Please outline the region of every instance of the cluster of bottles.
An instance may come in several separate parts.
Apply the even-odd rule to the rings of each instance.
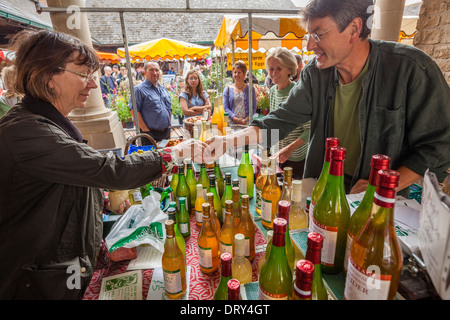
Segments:
[[[198,140],[205,141],[211,137],[215,136],[226,135],[230,132],[231,128],[229,126],[229,117],[228,113],[224,112],[223,101],[223,96],[218,96],[214,98],[214,110],[212,116],[210,116],[208,111],[205,111],[202,118],[198,120],[194,123],[193,132],[192,138]]]
[[[399,172],[390,169],[390,158],[385,155],[373,155],[371,161],[371,170],[367,188],[363,199],[355,212],[351,215],[344,188],[344,164],[346,149],[339,146],[339,139],[331,137],[327,139],[323,169],[319,178],[312,191],[309,209],[309,231],[323,235],[323,242],[321,262],[323,272],[332,274],[343,272],[346,278],[345,285],[344,299],[381,300],[394,299],[398,286],[402,265],[402,255],[395,231],[394,218],[394,207],[399,178]]]

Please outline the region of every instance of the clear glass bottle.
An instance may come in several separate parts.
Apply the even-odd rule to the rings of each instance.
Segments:
[[[166,237],[162,259],[162,264],[164,283],[164,288],[166,295],[169,299],[178,299],[185,295],[187,286],[186,277],[186,269],[185,258],[176,241],[174,230],[174,220],[166,220],[165,224],[166,230]]]
[[[296,269],[295,274],[296,274],[293,293],[290,300],[312,300],[312,290],[311,292],[313,278],[314,276],[314,271],[315,267],[310,261],[306,260],[299,260],[296,265]]]
[[[169,207],[167,211],[168,217],[169,220],[173,220],[174,222],[174,231],[176,240],[179,247],[183,253],[183,254],[186,259],[186,253],[185,242],[184,238],[179,230],[177,222],[177,218],[176,203],[174,202],[173,201],[174,207]]]
[[[321,196],[314,207],[313,220],[313,232],[321,233],[324,239],[321,259],[322,265],[322,271],[325,273],[338,273],[342,271],[345,254],[348,228],[350,217],[350,210],[345,192],[344,183],[344,164],[346,149],[341,147],[331,148],[331,158],[328,179]]]
[[[250,161],[249,151],[249,147],[247,143],[243,148],[243,152],[242,154],[240,163],[238,167],[238,173],[240,193],[242,197],[242,195],[247,194],[251,200],[253,198],[254,192],[254,172],[253,167]]]
[[[234,242],[235,230],[233,216],[232,217],[233,201],[231,200],[225,200],[225,217],[224,222],[221,229],[220,236],[220,253],[227,252],[233,255],[234,249]]]
[[[290,167],[284,167],[283,172],[284,177],[283,178],[283,183],[281,193],[279,200],[285,200],[291,202],[292,188],[292,179],[293,169]]]
[[[240,284],[239,280],[235,279],[230,279],[227,284],[228,292],[228,300],[241,300],[240,295]]]
[[[315,268],[314,277],[312,284],[312,300],[328,300],[328,294],[322,277],[321,266],[321,252],[323,245],[323,237],[320,233],[310,232],[307,238],[307,249],[305,259],[312,262]]]
[[[268,166],[269,162],[268,157],[268,150],[264,149],[262,154],[261,161],[261,166],[260,170],[256,179],[255,186],[256,197],[255,208],[256,212],[261,215],[261,203],[262,199],[261,197],[262,191],[267,181],[268,171]]]
[[[180,205],[180,209],[178,213],[177,222],[179,229],[181,233],[184,238],[188,238],[190,235],[190,217],[188,211],[187,213],[185,202],[188,200],[184,197],[179,197],[178,200]]]
[[[134,189],[130,190],[129,191],[129,196],[130,204],[133,205],[137,205],[142,204],[142,196],[141,192],[139,188]]]
[[[260,273],[259,282],[258,300],[288,300],[292,293],[293,283],[293,275],[286,256],[285,243],[285,234],[287,230],[287,223],[285,219],[281,218],[275,218],[273,222],[273,232],[272,245],[269,256]]]
[[[195,203],[195,214],[196,224],[197,226],[201,226],[202,222],[202,205],[205,201],[203,194],[203,188],[202,184],[198,183],[196,186],[197,191],[197,195]]]
[[[235,251],[234,258],[232,262],[232,272],[233,278],[237,279],[242,284],[248,283],[252,282],[252,266],[248,259],[245,256],[245,238],[243,234],[239,233],[235,235],[234,243],[235,241]]]
[[[219,283],[213,297],[213,300],[227,300],[228,298],[228,293],[227,284],[230,279],[232,279],[232,271],[231,266],[232,260],[232,256],[231,254],[227,252],[223,252],[220,256],[221,264],[221,274]]]
[[[287,229],[285,237],[286,237],[285,242],[286,255],[289,265],[293,273],[295,269],[295,251],[294,246],[291,240],[289,230],[289,217],[290,205],[290,201],[284,200],[280,200],[278,203],[278,213],[277,217],[279,217],[285,219],[287,223]]]
[[[344,293],[344,299],[349,300],[394,300],[397,291],[401,273],[403,257],[395,229],[394,216],[396,189],[398,187],[399,173],[394,170],[380,170],[377,188],[374,197],[373,204],[369,218],[363,228],[355,237],[352,243],[350,251],[346,281]]]
[[[293,190],[292,191],[291,202],[291,206],[289,214],[289,229],[294,230],[308,228],[308,214],[303,210],[301,202],[303,197],[301,196],[302,190],[302,180],[294,180],[292,183]]]
[[[217,271],[218,269],[220,257],[219,256],[219,243],[217,235],[210,222],[210,217],[211,209],[211,205],[207,202],[202,204],[203,217],[202,220],[202,226],[198,238],[198,244],[199,264],[201,272],[205,274],[211,274]]]
[[[312,231],[312,223],[311,223],[313,216],[314,207],[322,193],[327,181],[329,173],[330,160],[331,152],[331,148],[339,146],[339,139],[334,137],[330,137],[326,139],[325,152],[324,160],[322,170],[320,175],[312,191],[311,196],[311,200],[309,210],[310,231]]]
[[[231,174],[232,173],[229,172],[225,173],[225,183],[223,195],[221,198],[222,214],[223,219],[225,216],[225,201],[228,200],[232,200],[233,198],[232,188],[231,181]]]
[[[243,234],[245,238],[245,257],[251,262],[255,259],[255,226],[249,210],[249,195],[242,195],[241,215],[239,223],[236,229],[236,234],[239,233]]]
[[[270,167],[268,173],[268,180],[262,192],[261,213],[261,222],[263,226],[267,229],[272,229],[273,225],[272,221],[275,217],[276,212],[277,208],[277,204],[281,195],[281,190],[278,183],[276,172],[276,157],[269,157]]]
[[[373,200],[377,184],[378,178],[378,170],[385,170],[389,169],[390,163],[390,157],[383,155],[377,154],[379,155],[373,155],[371,161],[371,171],[369,176],[369,180],[364,197],[360,204],[353,214],[350,219],[347,240],[346,249],[346,253],[344,261],[344,272],[346,273],[347,269],[348,259],[351,245],[355,235],[363,228],[369,217],[373,203]]]

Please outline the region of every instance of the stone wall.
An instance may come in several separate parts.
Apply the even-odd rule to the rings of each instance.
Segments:
[[[437,63],[440,67],[448,83],[450,84],[450,0],[424,0],[421,7],[419,18],[417,24],[417,32],[414,38],[414,46],[421,49],[431,56]]]

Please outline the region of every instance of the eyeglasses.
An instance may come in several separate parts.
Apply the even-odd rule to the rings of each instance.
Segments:
[[[337,27],[340,23],[339,23],[337,24],[336,24],[332,27],[328,29],[320,34],[315,33],[308,33],[304,35],[304,39],[308,42],[311,37],[315,42],[320,42],[321,38],[322,37],[327,33],[333,29],[333,28]]]
[[[92,80],[97,81],[97,75],[94,73],[90,74],[82,73],[70,70],[61,67],[57,67],[60,69],[77,75],[83,78],[83,80],[87,83],[88,83]]]

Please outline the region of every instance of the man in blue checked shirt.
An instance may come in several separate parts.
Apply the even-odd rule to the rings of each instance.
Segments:
[[[134,92],[138,117],[139,125],[142,133],[145,133],[149,135],[157,142],[170,138],[170,129],[172,108],[170,95],[167,89],[159,82],[161,71],[158,63],[152,61],[146,63],[144,67],[145,76],[145,80],[134,88]],[[147,139],[143,138],[142,140],[142,145],[152,144]],[[129,108],[132,109],[132,100],[130,96]]]

